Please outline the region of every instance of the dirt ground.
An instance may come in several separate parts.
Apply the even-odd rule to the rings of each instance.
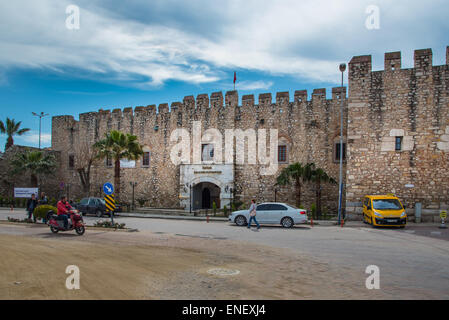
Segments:
[[[341,270],[330,265],[317,262],[310,257],[305,257],[286,249],[276,249],[223,239],[214,239],[179,235],[144,232],[123,232],[87,230],[84,236],[77,236],[73,233],[51,234],[47,228],[42,226],[23,226],[0,224],[0,299],[279,299],[373,299],[392,298],[377,290],[366,290],[364,276],[351,276],[351,270]],[[65,272],[67,265],[77,265],[80,270],[80,290],[68,290],[65,286],[67,276]],[[236,275],[213,275],[207,272],[213,268],[223,268],[241,271]]]

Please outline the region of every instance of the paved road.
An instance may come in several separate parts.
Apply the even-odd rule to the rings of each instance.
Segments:
[[[298,226],[289,230],[275,226],[265,226],[258,231],[221,222],[176,221],[172,220],[121,217],[117,218],[117,222],[126,223],[127,227],[136,228],[157,233],[166,233],[189,237],[228,239],[237,241],[235,250],[245,250],[245,243],[251,242],[278,248],[287,248],[316,259],[324,263],[340,266],[343,270],[347,267],[358,269],[363,274],[367,265],[375,265],[380,268],[381,278],[381,287],[388,287],[390,291],[396,291],[400,298],[401,290],[409,290],[428,297],[449,299],[449,229],[439,229],[435,226],[427,227],[419,227],[409,226],[404,229],[374,229],[368,226],[347,227],[341,228],[336,226],[320,227]],[[86,217],[86,221],[89,225],[98,219],[94,217]],[[8,216],[8,212],[0,212],[0,220]]]

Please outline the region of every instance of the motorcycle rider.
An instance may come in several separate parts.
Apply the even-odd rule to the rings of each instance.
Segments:
[[[66,196],[62,196],[60,201],[57,203],[57,207],[58,213],[57,211],[58,218],[62,218],[64,221],[64,228],[67,229],[68,229],[68,225],[69,211],[72,210],[72,206],[69,203],[66,198]]]

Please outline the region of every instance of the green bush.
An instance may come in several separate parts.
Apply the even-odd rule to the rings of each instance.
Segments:
[[[314,202],[311,206],[311,209],[310,210],[313,218],[317,217],[316,216],[316,214],[317,208],[316,210],[316,205]]]
[[[36,207],[33,213],[34,217],[38,218],[36,219],[41,219],[46,218],[48,211],[53,211],[56,215],[57,211],[57,208],[53,206],[49,205],[41,205],[37,207]]]
[[[57,202],[55,198],[54,197],[49,200],[49,204],[52,206],[56,206],[57,204]]]
[[[144,207],[146,200],[144,198],[141,198],[137,199],[137,201],[138,202],[140,207]]]
[[[120,223],[122,224],[116,223],[113,224],[111,221],[97,221],[94,225],[94,227],[110,228],[119,229],[125,229],[125,223]]]
[[[217,206],[215,202],[215,200],[212,204],[212,208],[214,213],[215,216],[217,211]]]
[[[324,207],[322,211],[323,215],[323,219],[326,220],[328,219],[328,211],[327,207]]]
[[[228,215],[228,209],[226,205],[224,205],[223,210],[224,216],[227,217]]]

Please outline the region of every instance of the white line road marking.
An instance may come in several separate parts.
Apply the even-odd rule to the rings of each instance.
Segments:
[[[405,230],[404,232],[412,234],[413,233],[415,233],[415,230]]]
[[[437,231],[436,231],[429,232],[433,235],[441,235],[441,232]]]

